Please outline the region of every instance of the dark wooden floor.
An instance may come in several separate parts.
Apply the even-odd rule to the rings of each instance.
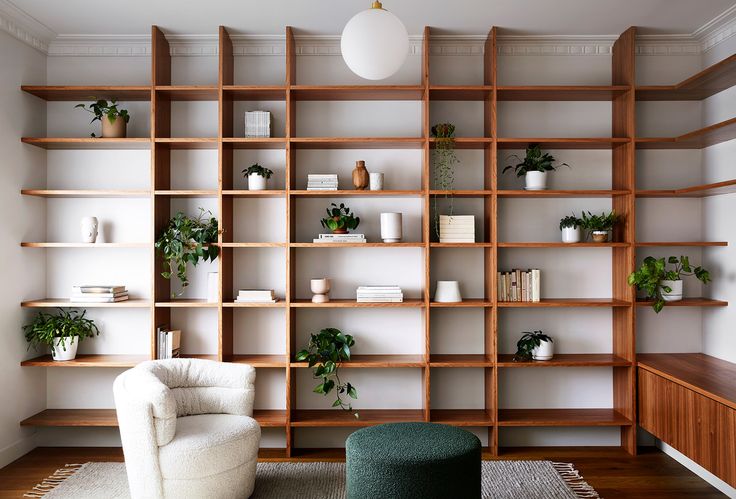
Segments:
[[[589,484],[593,486],[604,499],[660,499],[695,498],[700,499],[721,498],[725,496],[675,461],[654,448],[642,448],[639,456],[631,457],[619,449],[585,448],[508,449],[501,459],[544,459],[562,462],[572,462]],[[38,448],[0,470],[0,498],[18,498],[57,469],[69,463],[79,463],[91,461],[122,461],[122,452],[116,448]]]

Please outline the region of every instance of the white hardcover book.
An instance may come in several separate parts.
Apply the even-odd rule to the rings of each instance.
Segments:
[[[533,285],[532,284],[533,290],[533,297],[532,301],[537,302],[541,300],[541,269],[532,269]]]

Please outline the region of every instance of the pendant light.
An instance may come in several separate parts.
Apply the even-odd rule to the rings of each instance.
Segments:
[[[371,8],[363,11],[354,16],[346,25],[342,33],[341,42],[341,50],[344,61],[353,72],[363,78],[371,80],[382,80],[396,73],[400,68],[408,55],[409,45],[408,34],[404,25],[395,15],[384,9],[379,1],[374,1]]]

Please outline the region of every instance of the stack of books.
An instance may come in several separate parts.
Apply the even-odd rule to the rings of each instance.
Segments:
[[[274,289],[240,289],[234,303],[275,303],[279,300],[275,296]]]
[[[112,303],[125,301],[129,298],[127,290],[125,286],[117,285],[82,285],[78,286],[73,286],[70,302],[75,303]]]
[[[181,330],[170,330],[167,325],[157,326],[157,359],[163,359],[180,358]]]
[[[523,302],[540,302],[540,293],[541,271],[538,269],[529,269],[525,271],[520,269],[515,269],[509,272],[498,272],[498,297],[499,301]]]
[[[439,219],[440,229],[440,243],[475,243],[475,215],[456,215],[450,216],[444,215],[440,215]]]
[[[334,243],[366,243],[366,239],[364,234],[350,233],[352,234],[319,234],[318,238],[313,239],[313,243],[327,243],[325,244]]]
[[[386,303],[403,302],[403,293],[400,287],[395,285],[388,286],[361,286],[357,288],[357,302],[366,302]]]
[[[327,190],[334,191],[338,190],[338,178],[337,174],[308,174],[308,179],[307,190]]]
[[[258,137],[262,138],[271,136],[271,113],[267,111],[249,111],[245,113],[245,137]]]

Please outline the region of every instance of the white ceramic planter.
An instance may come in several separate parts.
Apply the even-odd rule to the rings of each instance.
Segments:
[[[329,302],[329,298],[328,294],[331,288],[331,283],[329,278],[320,278],[316,279],[310,279],[310,288],[313,294],[312,301],[314,303],[324,303]]]
[[[384,172],[369,172],[369,189],[372,191],[379,191],[383,190],[384,186]]]
[[[54,350],[52,357],[54,361],[69,361],[75,359],[78,347],[78,342],[79,338],[76,336],[72,338],[65,338],[63,347],[59,343],[60,338],[55,339]]]
[[[401,241],[402,237],[402,213],[381,213],[380,217],[381,237],[384,243],[396,243]]]
[[[545,190],[547,187],[547,172],[533,171],[528,171],[525,175],[525,189],[530,191]]]
[[[255,191],[266,190],[267,182],[267,178],[256,173],[251,173],[248,177],[248,190]]]
[[[80,222],[80,226],[81,232],[82,242],[89,243],[95,243],[98,235],[98,229],[99,225],[97,217],[83,217]]]
[[[219,272],[208,272],[208,287],[207,302],[211,303],[215,303],[219,302]]]
[[[435,302],[446,303],[452,303],[461,302],[462,300],[458,281],[437,281],[437,283],[434,300]]]
[[[564,243],[580,243],[582,235],[581,237],[582,232],[580,227],[563,227],[561,231],[562,241]]]
[[[532,356],[533,360],[543,361],[552,359],[554,354],[554,343],[546,341],[541,341],[540,346],[536,347],[532,350]]]
[[[662,297],[665,302],[679,301],[683,299],[683,280],[662,280],[660,284],[660,289]],[[666,292],[664,288],[665,286],[671,288],[671,292]]]

